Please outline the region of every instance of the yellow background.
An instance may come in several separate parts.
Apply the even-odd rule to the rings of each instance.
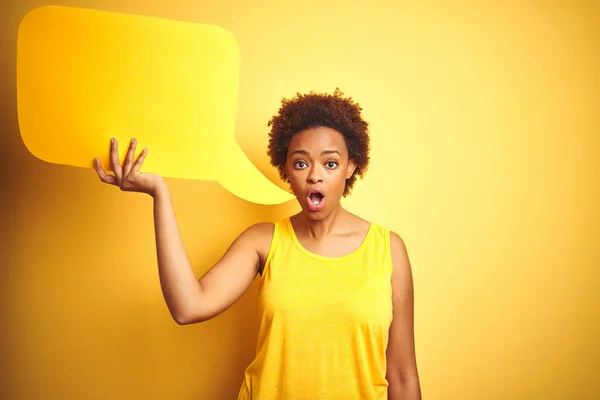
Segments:
[[[112,136],[118,140],[122,161],[132,135],[138,140],[137,155],[146,147],[152,149],[152,156],[145,159],[145,168],[166,178],[215,180],[238,197],[259,204],[279,204],[292,200],[293,196],[272,183],[255,167],[234,139],[240,65],[240,50],[231,32],[213,24],[177,21],[161,18],[62,6],[47,6],[34,9],[20,23],[17,44],[17,106],[20,134],[28,150],[36,157],[47,162],[89,168],[91,159],[98,157],[109,168],[107,144]]]
[[[600,365],[598,302],[600,251],[600,4],[596,1],[383,2],[292,1],[90,1],[72,0],[64,5],[214,24],[229,30],[239,43],[242,59],[235,138],[257,168],[283,188],[265,154],[268,119],[279,107],[281,97],[310,90],[331,91],[337,86],[360,102],[372,132],[372,165],[345,205],[352,211],[396,230],[407,243],[415,275],[417,353],[424,399],[592,399],[600,397],[597,375]],[[0,282],[1,366],[0,398],[5,399],[233,399],[237,394],[244,368],[252,358],[256,336],[256,285],[226,313],[204,324],[181,327],[172,322],[162,299],[156,270],[151,198],[124,192],[100,183],[93,170],[45,163],[28,153],[19,135],[16,105],[16,41],[19,22],[32,8],[47,4],[36,0],[2,2],[0,147],[2,231]],[[212,265],[240,231],[253,222],[279,218],[299,209],[292,202],[272,207],[248,203],[232,195],[215,182],[169,179],[181,232],[198,276]]]

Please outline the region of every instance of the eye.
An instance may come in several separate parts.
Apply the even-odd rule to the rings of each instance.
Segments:
[[[326,166],[331,169],[335,168],[336,166],[337,168],[338,163],[334,161],[330,161],[326,163]]]
[[[306,167],[307,165],[307,163],[303,161],[298,161],[293,164],[298,168],[302,169]]]

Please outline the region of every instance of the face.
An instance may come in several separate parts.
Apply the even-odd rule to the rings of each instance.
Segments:
[[[349,159],[348,151],[343,135],[334,129],[322,127],[308,129],[295,134],[291,139],[288,149],[285,170],[288,177],[293,191],[305,213],[312,218],[319,219],[325,216],[338,207],[345,188],[346,179],[350,178],[356,168],[355,162]]]

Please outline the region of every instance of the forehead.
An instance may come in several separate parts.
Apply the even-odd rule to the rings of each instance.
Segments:
[[[336,150],[343,155],[347,154],[347,149],[344,137],[341,133],[334,129],[326,127],[318,127],[314,128],[311,128],[301,131],[294,135],[290,141],[288,148],[288,154],[293,151],[300,150],[306,151],[310,154],[315,153],[319,153],[324,150]]]

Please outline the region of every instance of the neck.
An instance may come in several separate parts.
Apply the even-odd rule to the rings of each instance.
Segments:
[[[291,218],[294,222],[295,230],[300,231],[303,235],[307,235],[311,238],[320,238],[329,235],[335,228],[339,226],[342,221],[345,220],[349,213],[339,205],[328,215],[322,219],[311,219],[306,212],[302,211]]]

